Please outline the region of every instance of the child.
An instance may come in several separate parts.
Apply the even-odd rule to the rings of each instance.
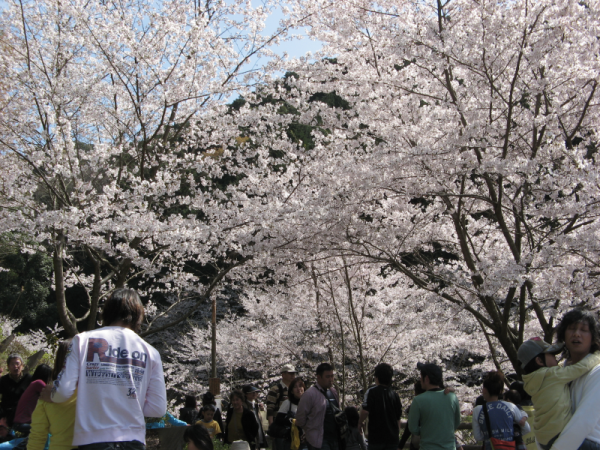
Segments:
[[[535,410],[534,427],[536,439],[540,447],[544,450],[549,450],[561,432],[572,417],[570,393],[568,383],[580,377],[600,363],[600,352],[589,355],[581,361],[570,366],[562,367],[558,365],[555,355],[562,350],[562,345],[550,345],[537,336],[523,343],[519,349],[517,355],[524,373],[523,378],[525,390],[532,398]]]
[[[350,406],[345,408],[344,412],[345,411],[348,423],[348,428],[346,432],[345,440],[346,446],[346,450],[368,450],[362,432],[358,429],[359,415],[357,408],[352,406]]]
[[[516,390],[506,390],[503,396],[504,401],[511,403],[518,407],[521,411],[522,409],[520,405],[521,401],[521,397],[520,393]],[[514,424],[514,438],[516,450],[524,450],[527,448],[524,443],[523,439],[523,435],[520,424]]]
[[[219,424],[213,419],[215,411],[215,406],[210,404],[203,406],[200,412],[203,418],[195,423],[204,427],[209,433],[211,439],[214,439],[221,431]]]
[[[183,438],[188,445],[188,450],[213,450],[213,443],[208,431],[204,426],[200,425],[200,421],[195,424],[187,427],[186,428]]]

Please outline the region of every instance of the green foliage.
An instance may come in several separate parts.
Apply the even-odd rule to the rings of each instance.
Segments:
[[[314,127],[298,123],[291,123],[286,131],[289,138],[295,143],[302,142],[303,147],[307,150],[312,150],[315,144],[313,138],[311,134]]]
[[[51,291],[52,269],[52,260],[48,255],[40,252],[28,253],[20,251],[26,243],[22,236],[10,233],[0,236],[0,266],[6,270],[0,273],[0,314],[4,314],[22,321],[18,329],[22,331],[54,325],[57,321],[56,308],[54,304],[48,302]]]
[[[224,443],[221,441],[217,439],[214,439],[213,442],[214,450],[229,450],[230,446],[229,444]]]
[[[300,143],[307,150],[312,150],[315,145],[311,132],[319,126],[322,119],[318,116],[316,117],[317,125],[307,125],[295,120],[287,126],[286,133],[289,138],[295,143]],[[318,102],[323,103],[330,107],[338,108],[344,110],[350,109],[350,104],[344,99],[334,92],[316,93],[310,96],[308,103]],[[266,94],[259,97],[259,105],[273,104],[278,105],[278,114],[283,115],[299,115],[298,110],[286,102],[278,98],[274,98],[271,94]],[[293,72],[287,72],[277,84],[287,91],[292,89],[291,81],[298,78],[297,74]],[[237,111],[248,102],[241,97],[228,104],[230,112]],[[270,156],[274,158],[280,158],[284,156],[276,151],[271,151]],[[336,59],[326,59],[332,64],[337,64]],[[237,180],[222,180],[226,184]],[[324,133],[327,134],[327,130],[320,130]],[[273,170],[277,170],[281,167],[277,166]],[[243,135],[246,130],[240,130]]]
[[[8,347],[5,351],[0,353],[0,366],[6,369],[6,362],[9,355],[15,353],[21,355],[25,364],[27,363],[27,360],[37,351],[30,351],[19,342],[20,341],[14,340]],[[39,364],[46,364],[53,367],[54,361],[54,355],[46,353],[39,362]],[[31,368],[26,369],[31,373],[35,370],[35,366]]]

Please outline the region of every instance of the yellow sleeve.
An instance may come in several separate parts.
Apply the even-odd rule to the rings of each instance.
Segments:
[[[550,368],[554,375],[562,382],[567,383],[576,379],[588,372],[600,363],[600,351],[599,351],[587,356],[577,363],[569,366],[562,367],[558,366]]]
[[[49,428],[49,422],[45,406],[47,403],[39,399],[37,405],[32,415],[31,431],[29,435],[27,446],[27,450],[44,450],[48,438]]]
[[[214,424],[215,434],[220,434],[222,432],[218,423],[218,422],[215,421]]]

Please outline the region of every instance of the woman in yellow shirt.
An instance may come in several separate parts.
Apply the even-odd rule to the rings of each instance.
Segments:
[[[63,403],[49,403],[40,399],[32,415],[31,431],[27,445],[27,450],[43,450],[50,434],[50,441],[49,450],[71,450],[74,446],[72,445],[75,419],[76,397],[76,393],[67,401]],[[71,340],[60,341],[56,354],[54,368],[52,374],[52,381],[56,380],[59,374],[64,367],[67,354],[71,344]]]

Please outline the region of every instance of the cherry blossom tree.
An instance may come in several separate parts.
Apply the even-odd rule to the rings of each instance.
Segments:
[[[332,362],[336,371],[336,385],[345,404],[358,404],[366,388],[372,384],[372,371],[379,362],[389,362],[397,372],[393,384],[403,397],[412,397],[412,384],[417,377],[416,362],[435,361],[445,367],[445,377],[449,385],[457,386],[463,401],[473,400],[479,393],[477,387],[478,375],[494,367],[476,319],[457,306],[449,307],[439,302],[432,302],[416,288],[410,292],[398,283],[403,275],[391,270],[383,274],[356,258],[342,259],[331,258],[305,267],[280,267],[273,276],[276,283],[245,289],[241,299],[244,307],[244,314],[224,315],[218,326],[218,365],[224,395],[240,384],[253,383],[266,392],[269,384],[279,378],[278,371],[283,363],[293,363],[307,382],[314,382],[314,368],[321,362]],[[209,355],[211,333],[206,325],[198,325],[177,339],[168,339],[169,348],[164,351],[168,385],[175,391],[182,393],[200,393],[206,390],[211,366]],[[510,371],[510,365],[502,364],[505,370]]]
[[[155,312],[151,304],[146,336],[183,324],[213,301],[225,285],[239,289],[246,316],[223,319],[213,333],[222,349],[219,365],[256,361],[267,369],[291,360],[309,366],[322,356],[358,374],[341,378],[349,394],[366,385],[372,365],[383,359],[411,370],[421,357],[442,361],[462,349],[471,355],[487,344],[497,367],[520,370],[515,350],[533,332],[551,340],[556,318],[570,306],[598,307],[598,178],[596,134],[598,127],[598,6],[578,1],[444,1],[291,0],[284,23],[274,36],[260,37],[267,9],[242,2],[70,2],[9,2],[2,19],[1,64],[12,83],[1,92],[0,145],[0,232],[18,231],[31,237],[54,261],[54,286],[61,323],[69,334],[96,326],[99,302],[114,287],[132,283],[160,302]],[[309,27],[309,35],[326,43],[319,62],[298,61],[284,83],[245,69],[252,55],[270,55],[267,48],[298,22]],[[84,287],[88,303],[79,317],[67,306],[65,290],[72,286]],[[208,332],[194,327],[181,351],[202,360],[206,347],[188,348]],[[241,92],[247,102],[236,109],[223,106],[234,92]],[[313,129],[310,139],[299,141],[298,129]],[[323,102],[328,92],[340,101]],[[285,342],[283,350],[274,348],[272,342]]]
[[[474,318],[490,343],[492,353],[505,353],[517,372],[521,369],[516,357],[518,345],[534,331],[551,341],[556,318],[573,305],[598,309],[598,178],[597,155],[598,103],[596,94],[599,74],[598,11],[596,4],[574,1],[433,1],[429,2],[352,0],[341,2],[299,0],[292,2],[292,21],[302,14],[311,36],[326,43],[319,63],[308,65],[299,60],[286,89],[275,88],[271,95],[286,101],[304,124],[313,126],[314,149],[298,154],[297,171],[289,184],[291,214],[285,238],[287,252],[303,252],[306,263],[324,258],[360,258],[401,273],[406,289],[419,289],[429,301],[462,308]],[[347,103],[343,108],[309,100],[321,92],[334,92]]]
[[[234,92],[243,93],[279,62],[268,48],[286,35],[284,28],[267,37],[260,34],[270,5],[253,8],[246,2],[145,1],[125,2],[61,2],[49,0],[7,2],[2,18],[2,65],[11,81],[9,91],[2,90],[2,117],[0,121],[0,231],[17,231],[30,235],[39,246],[34,250],[50,253],[54,263],[54,287],[60,321],[70,335],[96,326],[99,302],[113,288],[133,283],[147,293],[164,292],[168,307],[155,317],[154,332],[181,322],[207,301],[225,276],[250,258],[239,241],[249,229],[235,207],[227,208],[224,195],[209,186],[219,176],[218,157],[237,133],[217,141],[209,132],[224,112],[223,104]],[[88,303],[79,317],[68,307],[64,291],[73,285],[84,288]],[[248,70],[251,57],[269,56],[272,62],[263,70]],[[193,128],[195,139],[188,138]]]

